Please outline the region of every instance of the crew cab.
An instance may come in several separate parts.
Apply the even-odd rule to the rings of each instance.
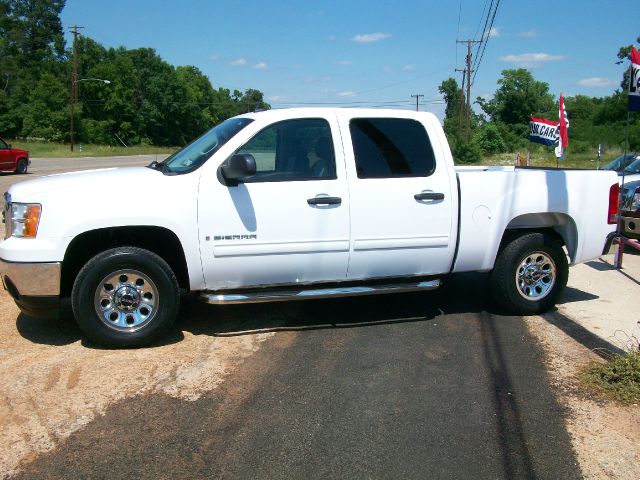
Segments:
[[[29,153],[28,151],[21,149],[14,148],[0,137],[0,171],[8,171],[20,174],[26,174],[30,164]]]
[[[441,124],[433,114],[398,110],[346,109],[285,109],[246,114],[226,120],[166,160],[143,167],[114,168],[54,175],[16,184],[5,195],[6,238],[0,245],[0,271],[4,286],[27,315],[51,315],[62,297],[70,297],[75,318],[86,335],[96,342],[121,347],[146,345],[167,333],[178,313],[181,291],[197,292],[202,301],[213,304],[296,300],[436,289],[451,272],[490,271],[491,291],[501,307],[516,314],[539,314],[554,305],[567,281],[569,263],[582,262],[600,256],[608,234],[615,229],[619,189],[616,172],[474,167],[455,168]]]

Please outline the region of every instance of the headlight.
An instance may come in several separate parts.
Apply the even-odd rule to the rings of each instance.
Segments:
[[[29,238],[35,238],[37,233],[41,212],[41,204],[29,204],[13,203],[9,205],[8,214],[5,219],[6,224],[5,228],[7,237],[11,236]]]

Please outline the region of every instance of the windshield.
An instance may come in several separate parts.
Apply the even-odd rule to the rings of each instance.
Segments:
[[[637,159],[624,169],[624,173],[627,174],[636,174],[640,173],[640,159]]]
[[[626,156],[624,155],[618,157],[605,166],[603,169],[610,170],[620,171],[624,169],[636,159],[636,154],[627,154]]]
[[[155,168],[162,167],[162,172],[181,173],[185,173],[196,169],[204,163],[217,151],[233,137],[254,120],[247,118],[231,118],[219,124],[159,164],[153,164],[149,166]]]

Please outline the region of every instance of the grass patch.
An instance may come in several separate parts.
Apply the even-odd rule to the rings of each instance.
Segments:
[[[88,144],[83,144],[81,152],[79,145],[74,145],[74,151],[71,152],[69,144],[64,144],[48,142],[18,140],[6,141],[14,147],[28,150],[31,158],[66,158],[120,156],[161,154],[172,153],[177,150],[177,147],[163,147],[143,145],[144,146],[132,146],[127,148],[123,146],[115,146]]]
[[[616,355],[605,363],[591,363],[585,368],[581,374],[581,379],[587,386],[592,387],[601,392],[625,404],[636,404],[640,403],[640,352],[636,351],[620,355]]]
[[[565,160],[558,161],[558,167],[563,168],[596,169],[598,166],[596,149],[581,153],[565,152]],[[530,166],[539,167],[556,167],[556,158],[553,151],[554,150],[534,147],[530,152]],[[516,153],[504,153],[483,157],[481,165],[494,165],[511,166],[515,165]],[[618,149],[609,149],[602,157],[599,163],[600,168],[606,165],[615,158],[623,154],[622,150]],[[526,159],[527,155],[527,151],[521,151],[519,157]]]

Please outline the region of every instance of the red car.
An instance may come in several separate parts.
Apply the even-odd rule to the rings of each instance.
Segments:
[[[19,174],[23,174],[27,173],[28,167],[30,164],[29,155],[28,151],[20,149],[12,148],[10,144],[8,144],[0,137],[0,171],[11,171]]]

